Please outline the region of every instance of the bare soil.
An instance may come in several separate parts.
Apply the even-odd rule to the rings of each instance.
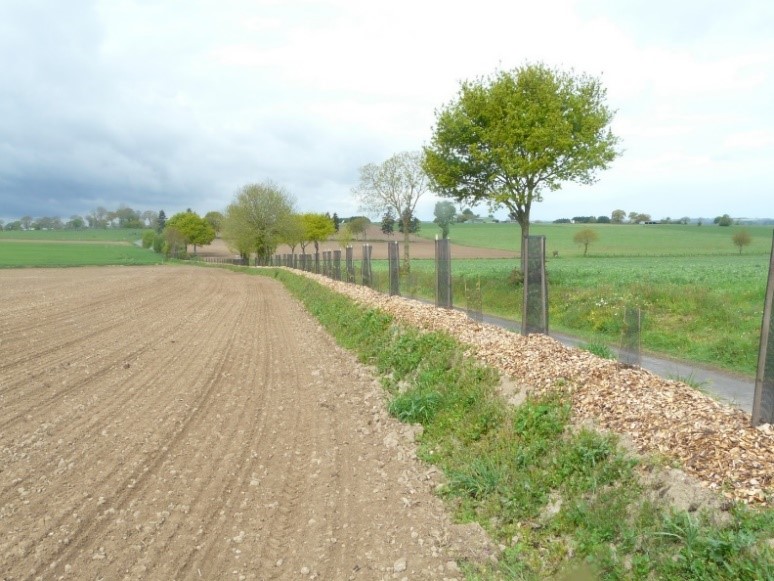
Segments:
[[[440,476],[415,458],[416,428],[399,424],[385,413],[382,391],[372,374],[336,345],[276,281],[217,270],[183,267],[115,268],[0,271],[0,579],[460,579],[456,558],[493,559],[494,551],[478,525],[453,525],[433,491]]]
[[[402,234],[398,233],[392,236],[384,235],[376,225],[370,225],[364,239],[354,240],[350,243],[355,250],[355,256],[359,258],[362,245],[366,243],[372,245],[372,259],[388,259],[388,242],[399,242],[401,257],[404,251]],[[451,255],[457,259],[518,258],[519,239],[514,239],[514,251],[507,251],[495,249],[474,247],[451,244]],[[434,241],[410,235],[410,252],[411,258],[424,259],[435,259],[435,245]],[[222,239],[216,239],[209,245],[197,249],[197,255],[204,257],[237,257]],[[334,238],[320,244],[320,251],[340,250],[341,246],[338,240]],[[291,248],[282,245],[275,251],[279,254],[291,253]],[[307,253],[314,253],[313,244],[306,247]],[[296,246],[295,253],[300,254],[301,248]]]

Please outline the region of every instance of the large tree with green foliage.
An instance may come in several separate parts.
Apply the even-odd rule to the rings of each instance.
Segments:
[[[428,190],[428,179],[422,167],[422,154],[418,152],[403,152],[394,155],[380,164],[368,164],[361,167],[359,184],[353,191],[363,210],[374,216],[380,216],[389,208],[393,209],[402,222],[404,237],[404,270],[408,271],[410,267],[409,236],[411,228],[410,220],[414,216],[418,201]]]
[[[307,213],[300,216],[303,232],[303,239],[306,243],[311,242],[315,245],[315,253],[319,253],[319,243],[326,240],[335,233],[335,226],[332,219],[328,215],[317,213]]]
[[[237,192],[234,199],[225,212],[222,235],[223,239],[245,259],[252,251],[260,262],[266,263],[282,240],[283,229],[288,223],[294,209],[294,201],[287,191],[270,181],[260,183],[247,184]]]
[[[501,71],[491,76],[461,83],[457,98],[438,111],[430,145],[424,148],[424,168],[430,178],[432,189],[443,196],[471,204],[486,202],[492,210],[504,206],[521,227],[523,261],[525,257],[524,246],[529,233],[530,213],[533,203],[542,201],[544,192],[558,190],[564,182],[594,183],[596,171],[607,168],[619,153],[616,148],[618,141],[609,128],[614,113],[606,104],[606,92],[599,80],[589,76],[560,71],[541,64],[529,64],[511,71]]]
[[[213,229],[217,235],[221,232],[223,224],[224,217],[222,213],[218,211],[210,211],[205,214],[204,219]]]
[[[194,253],[196,253],[196,247],[210,244],[216,236],[215,231],[208,222],[192,211],[186,211],[174,215],[167,220],[165,229],[170,228],[176,229],[183,237],[186,247],[189,243],[194,246]]]

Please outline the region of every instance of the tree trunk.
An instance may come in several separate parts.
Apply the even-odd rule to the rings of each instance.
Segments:
[[[409,220],[402,218],[403,225],[404,241],[404,260],[403,269],[405,273],[410,273],[410,262],[409,239]]]

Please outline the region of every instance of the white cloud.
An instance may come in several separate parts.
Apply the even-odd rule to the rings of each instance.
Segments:
[[[96,0],[57,5],[40,0],[10,0],[0,5],[0,63],[6,80],[0,99],[0,206],[7,215],[45,213],[52,198],[68,214],[99,198],[105,206],[132,203],[172,211],[190,206],[205,211],[226,205],[240,184],[271,178],[294,191],[303,210],[355,212],[349,193],[361,164],[381,160],[398,151],[418,148],[429,139],[435,109],[454,98],[460,81],[537,60],[601,77],[611,106],[618,110],[613,129],[622,137],[625,154],[591,189],[568,185],[563,192],[549,193],[536,212],[568,214],[610,213],[608,206],[631,205],[656,215],[682,200],[695,211],[724,204],[728,182],[751,194],[737,197],[745,215],[774,215],[769,199],[773,180],[766,170],[774,153],[774,123],[769,102],[774,90],[774,9],[762,0],[691,2],[584,0],[503,3],[499,0],[368,3],[351,0],[260,1],[170,0]]]

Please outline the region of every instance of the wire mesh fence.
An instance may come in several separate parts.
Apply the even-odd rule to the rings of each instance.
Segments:
[[[389,285],[389,295],[391,296],[400,295],[400,268],[399,245],[397,241],[387,242],[388,248],[388,263]]]
[[[639,307],[631,306],[627,306],[624,310],[621,341],[618,358],[619,363],[626,366],[632,366],[639,367],[641,363],[641,335],[644,315]]]
[[[545,236],[528,236],[526,243],[526,253],[525,270],[523,278],[524,291],[522,325],[522,333],[526,335],[532,333],[548,334],[548,296],[545,265]]]
[[[347,246],[345,250],[346,270],[346,282],[354,284],[356,279],[355,276],[354,253],[352,246]]]
[[[362,261],[361,268],[362,286],[372,287],[373,283],[373,277],[371,261],[372,251],[372,247],[369,243],[362,246]]]
[[[480,323],[483,322],[483,303],[480,277],[470,278],[462,276],[462,280],[465,300],[465,310],[469,318]]]
[[[763,423],[774,424],[774,290],[774,238],[773,238],[767,286],[764,305],[758,363],[752,413],[752,425],[756,426]]]
[[[449,240],[436,238],[435,243],[436,297],[435,305],[439,307],[448,308],[453,308],[452,290],[451,259],[451,252]]]

